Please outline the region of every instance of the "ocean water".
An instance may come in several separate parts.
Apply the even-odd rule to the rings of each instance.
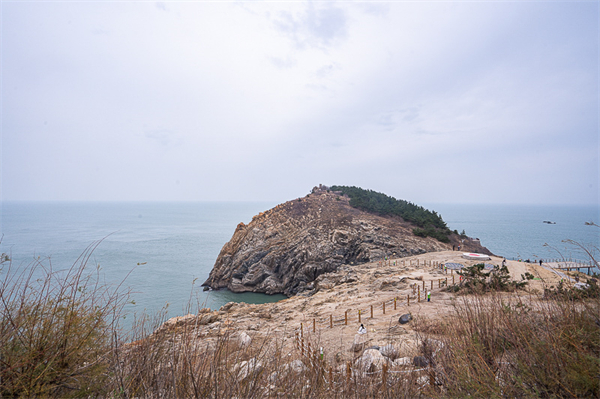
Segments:
[[[127,306],[126,310],[131,313],[144,311],[153,314],[169,303],[168,316],[184,315],[190,302],[215,309],[230,301],[257,303],[276,301],[285,298],[281,295],[271,296],[251,293],[235,294],[225,290],[204,292],[200,286],[206,279],[222,247],[231,237],[239,222],[249,223],[253,216],[276,205],[272,203],[231,202],[217,203],[62,203],[2,202],[0,213],[1,251],[10,255],[13,269],[22,270],[30,266],[34,258],[39,257],[58,271],[70,267],[88,246],[101,239],[88,264],[92,269],[99,265],[103,277],[107,282],[116,283],[126,280],[124,284],[132,290],[132,300],[136,302]],[[445,204],[430,204],[425,206],[440,213],[450,228],[477,238],[494,253],[508,258],[545,259],[563,257],[586,260],[585,253],[561,241],[570,238],[585,245],[600,245],[600,228],[585,225],[586,221],[600,222],[599,207],[586,206],[451,205]],[[557,224],[543,224],[544,219]]]
[[[527,205],[467,205],[445,204],[427,204],[428,209],[433,209],[440,213],[450,229],[460,232],[465,231],[468,236],[480,239],[482,244],[495,254],[510,259],[534,260],[545,259],[570,259],[589,262],[589,258],[585,252],[574,245],[564,242],[564,240],[574,240],[589,249],[600,245],[600,227],[584,225],[588,222],[600,223],[600,206],[582,206],[548,205],[541,206]],[[543,221],[551,221],[557,224],[547,224]]]
[[[146,312],[153,315],[168,304],[167,313],[169,317],[186,314],[190,304],[215,309],[230,301],[253,303],[273,302],[284,299],[283,295],[270,295],[251,293],[236,294],[225,290],[204,292],[200,285],[206,280],[222,247],[231,237],[239,222],[249,223],[253,216],[277,204],[270,203],[61,203],[3,202],[1,212],[1,233],[3,237],[0,250],[10,256],[14,270],[30,267],[33,260],[39,256],[46,266],[51,263],[53,271],[63,270],[71,266],[88,246],[100,240],[87,265],[92,271],[99,265],[102,277],[111,284],[122,282],[130,289],[133,303],[125,307],[129,314]]]

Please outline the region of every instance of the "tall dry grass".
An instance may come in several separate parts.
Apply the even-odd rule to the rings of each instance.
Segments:
[[[532,296],[488,294],[462,297],[456,305],[452,323],[445,324],[441,334],[436,334],[443,347],[431,358],[435,376],[443,388],[441,395],[447,397],[536,397],[549,398],[596,397],[600,396],[600,310],[598,298],[583,300],[574,300],[564,297],[548,300]]]
[[[22,274],[13,273],[9,259],[0,264],[0,397],[113,397],[136,398],[154,397],[193,398],[305,398],[524,397],[598,397],[600,374],[600,309],[597,296],[574,296],[565,291],[543,297],[529,296],[518,292],[460,296],[451,322],[435,320],[417,325],[422,344],[422,354],[431,366],[418,372],[376,371],[369,374],[354,364],[328,357],[321,359],[314,350],[309,353],[291,349],[295,343],[268,334],[249,343],[240,339],[239,332],[228,328],[213,332],[211,340],[204,337],[206,315],[196,308],[193,316],[176,323],[165,323],[166,312],[149,315],[137,315],[130,331],[120,331],[116,325],[127,299],[127,292],[120,287],[103,285],[97,271],[88,274],[87,263],[95,246],[91,246],[69,270],[55,273],[48,261],[36,261]],[[312,349],[321,346],[317,336],[311,343]]]
[[[93,395],[104,387],[116,324],[127,298],[127,292],[122,292],[121,287],[112,287],[101,283],[99,272],[86,274],[86,266],[93,251],[98,243],[89,246],[69,270],[53,271],[50,259],[37,259],[19,273],[13,268],[10,259],[3,253],[0,274],[0,396],[5,397],[61,397]]]

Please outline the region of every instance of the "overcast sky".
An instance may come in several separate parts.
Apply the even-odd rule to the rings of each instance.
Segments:
[[[1,196],[2,200],[222,200],[283,201],[305,195],[317,183],[361,186],[414,202],[572,204],[599,204],[599,2],[257,2],[1,2],[2,143]]]

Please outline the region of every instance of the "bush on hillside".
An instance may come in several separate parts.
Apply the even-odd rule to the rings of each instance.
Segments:
[[[389,215],[398,216],[408,222],[417,226],[418,228],[413,230],[413,234],[423,237],[429,236],[437,239],[443,242],[449,242],[448,236],[451,232],[442,218],[437,212],[428,210],[422,207],[404,200],[399,200],[381,193],[356,187],[340,186],[332,186],[330,189],[335,192],[340,192],[350,198],[350,205],[358,209],[384,216]]]

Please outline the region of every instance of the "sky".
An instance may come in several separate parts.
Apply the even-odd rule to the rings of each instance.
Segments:
[[[599,1],[510,1],[356,1],[186,1],[172,2],[120,1],[1,1],[1,174],[0,199],[10,201],[285,201],[305,195],[317,184],[358,186],[417,203],[548,204],[599,204]]]

